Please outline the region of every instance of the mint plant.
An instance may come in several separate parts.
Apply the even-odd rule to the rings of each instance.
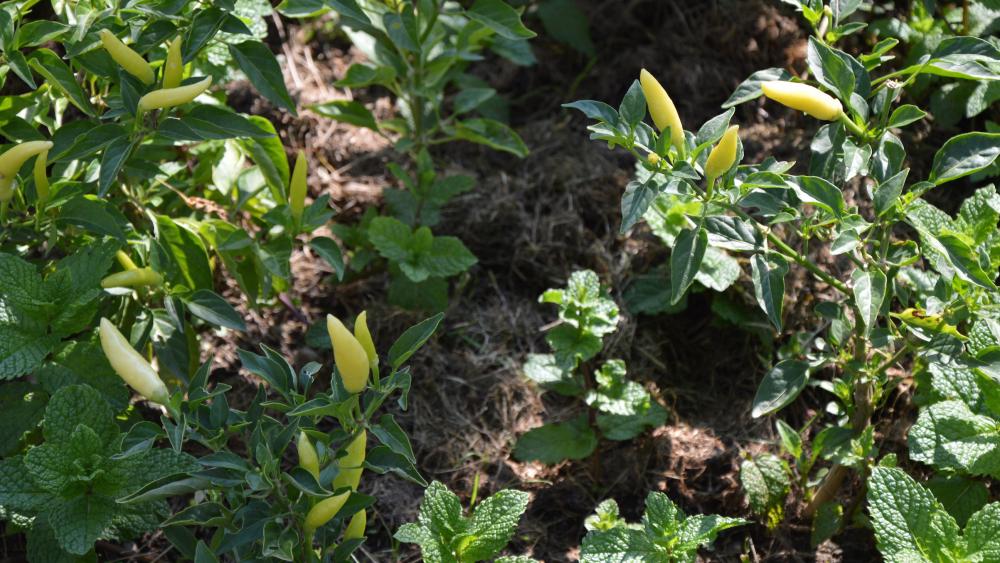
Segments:
[[[721,531],[747,524],[746,520],[713,515],[687,515],[663,493],[652,492],[646,497],[644,514],[641,523],[629,523],[620,517],[617,503],[612,498],[603,502],[597,507],[595,514],[587,519],[585,525],[588,532],[582,542],[580,559],[582,563],[604,563],[616,561],[643,561],[694,562],[697,558],[699,548],[709,548]]]
[[[756,515],[764,518],[769,529],[775,529],[783,520],[785,513],[785,503],[791,488],[790,469],[786,461],[773,454],[766,453],[755,457],[745,459],[740,465],[740,481],[745,491],[750,508]]]
[[[996,560],[1000,555],[1000,503],[981,504],[961,527],[934,494],[899,468],[888,466],[878,466],[873,469],[869,482],[868,497],[869,510],[879,550],[888,562],[925,561],[935,562],[958,561],[983,562]]]
[[[438,481],[433,481],[426,490],[420,508],[418,522],[405,524],[397,530],[394,537],[401,542],[418,544],[422,560],[431,563],[471,563],[479,561],[495,561],[499,563],[528,563],[536,560],[522,556],[497,556],[504,550],[516,531],[518,523],[528,504],[529,494],[515,490],[502,490],[485,499],[474,508],[469,516],[465,516],[459,497]]]
[[[569,278],[566,289],[551,289],[542,294],[539,302],[555,304],[559,307],[559,324],[548,331],[546,338],[554,354],[530,354],[523,367],[526,376],[541,387],[563,395],[580,397],[597,412],[594,421],[604,437],[613,440],[628,440],[665,422],[666,411],[641,384],[627,379],[626,364],[620,359],[607,360],[586,380],[580,372],[581,366],[598,356],[603,349],[603,337],[613,332],[619,323],[619,310],[593,271],[575,271]],[[530,430],[519,438],[513,455],[522,460],[538,460],[544,463],[555,463],[568,459],[587,458],[597,447],[598,437],[588,421],[588,415],[581,416],[565,423],[552,423]]]
[[[51,561],[67,559],[69,554],[81,556],[92,552],[95,541],[99,539],[128,539],[157,527],[169,513],[168,505],[161,499],[144,499],[122,502],[147,484],[158,479],[198,470],[198,465],[190,455],[170,449],[153,448],[154,429],[150,423],[139,423],[123,434],[116,423],[115,412],[98,391],[86,385],[69,385],[55,392],[45,410],[43,425],[44,442],[29,449],[26,454],[0,460],[0,502],[10,519],[30,522],[27,536],[32,560]]]

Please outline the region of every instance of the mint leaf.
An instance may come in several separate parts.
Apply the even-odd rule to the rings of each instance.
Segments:
[[[0,460],[0,505],[9,510],[20,513],[31,514],[37,513],[53,498],[50,492],[35,483],[32,479],[24,463],[23,457],[19,456]]]
[[[957,560],[956,555],[960,554],[960,533],[958,525],[931,493],[899,468],[875,467],[869,480],[868,500],[871,519],[879,550],[888,562],[921,561],[944,561]]]
[[[995,502],[986,506],[971,516],[965,530],[969,560],[985,562],[992,561],[1000,561],[1000,503]]]
[[[669,557],[666,549],[652,542],[650,538],[641,531],[629,528],[614,528],[607,531],[596,531],[588,533],[584,538],[581,547],[581,563],[612,563],[658,561],[673,561]]]
[[[52,396],[46,409],[43,433],[46,440],[54,442],[64,442],[70,439],[77,426],[81,424],[90,427],[105,446],[111,444],[120,432],[115,422],[114,413],[98,391],[86,385],[71,385],[60,389]]]
[[[457,560],[440,541],[432,531],[423,526],[413,523],[408,523],[401,526],[397,531],[393,537],[397,540],[404,543],[415,543],[420,547],[422,560],[431,563],[456,563]]]
[[[4,422],[0,427],[0,457],[10,455],[18,450],[22,436],[27,432],[34,429],[43,418],[44,410],[48,395],[39,388],[26,382],[18,381],[0,385],[0,410],[3,414]]]
[[[464,532],[467,526],[463,516],[461,503],[459,498],[440,482],[434,481],[426,490],[420,507],[419,520],[420,524],[442,539],[444,544],[448,544],[456,536]]]
[[[921,410],[916,422],[910,430],[908,439],[911,459],[942,469],[958,470],[974,475],[988,475],[1000,479],[1000,425],[992,418],[973,413],[965,403],[953,400],[936,403]]]
[[[789,471],[788,464],[773,454],[764,454],[755,458],[744,460],[740,468],[740,480],[746,492],[750,507],[755,514],[765,517],[768,528],[773,529],[784,519],[784,506],[786,498],[790,490]]]
[[[614,440],[625,440],[630,439],[642,432],[647,428],[654,428],[663,424],[666,419],[666,411],[650,395],[641,384],[625,379],[626,371],[624,362],[620,360],[611,360],[604,363],[595,377],[598,385],[597,389],[589,392],[586,398],[587,404],[601,412],[596,419],[599,427],[607,438]]]
[[[477,507],[471,519],[466,538],[462,538],[461,547],[458,551],[460,559],[464,561],[478,561],[493,558],[504,548],[513,536],[519,521],[527,506],[529,495],[525,492],[514,490],[504,490],[496,493],[485,500]]]
[[[65,550],[71,553],[81,555],[91,550],[95,542],[110,523],[114,514],[115,504],[112,499],[99,495],[83,495],[62,502],[52,503],[47,511],[45,516],[54,531],[58,543]]]
[[[955,475],[939,475],[934,476],[925,484],[943,506],[956,520],[959,525],[965,526],[971,516],[984,507],[989,499],[989,492],[986,486],[980,481],[967,477]]]

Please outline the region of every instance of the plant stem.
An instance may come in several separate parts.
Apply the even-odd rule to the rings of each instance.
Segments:
[[[857,137],[862,140],[867,140],[867,133],[865,129],[858,125],[845,113],[841,113],[839,119],[840,122]]]
[[[824,282],[841,292],[847,295],[851,294],[850,289],[842,282],[833,277],[808,260],[809,259],[788,245],[778,237],[769,229],[765,229],[764,232],[769,242],[779,249],[783,253],[793,258],[795,262],[805,268]]]

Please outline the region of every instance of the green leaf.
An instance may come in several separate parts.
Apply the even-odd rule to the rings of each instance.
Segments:
[[[887,127],[892,127],[899,128],[923,119],[927,114],[917,106],[910,104],[905,104],[895,109],[888,120]]]
[[[270,101],[296,115],[295,103],[290,96],[284,83],[281,69],[274,55],[266,45],[259,41],[250,40],[237,44],[228,44],[230,54],[258,91]]]
[[[955,136],[948,140],[935,154],[929,179],[936,186],[974,173],[991,165],[1000,153],[1000,133],[991,133],[973,132]]]
[[[888,467],[874,467],[868,483],[868,497],[869,511],[879,550],[888,562],[925,561],[951,561],[964,551],[959,548],[960,534],[958,525],[931,493],[898,468]]]
[[[707,247],[707,233],[702,227],[695,229],[685,229],[678,235],[670,256],[671,300],[672,305],[677,303],[684,295],[693,282],[701,266]]]
[[[47,442],[62,443],[70,440],[71,436],[78,425],[84,425],[92,430],[104,445],[110,445],[120,433],[115,422],[114,413],[108,404],[98,391],[87,385],[71,385],[59,389],[50,399],[46,409],[43,433]]]
[[[258,116],[249,116],[248,119],[258,128],[270,134],[266,137],[256,137],[241,140],[241,145],[246,148],[251,158],[260,170],[270,190],[276,204],[286,204],[286,188],[289,184],[290,172],[288,161],[281,141],[272,123],[264,117]]]
[[[474,118],[456,122],[453,134],[460,139],[488,146],[496,150],[507,152],[521,158],[527,156],[529,152],[528,147],[517,133],[507,125],[496,120],[484,118]]]
[[[987,475],[1000,479],[1000,427],[997,420],[975,413],[962,401],[948,400],[933,404],[920,410],[917,420],[910,430],[908,439],[911,459],[925,463],[940,469],[961,471],[974,475]]]
[[[46,518],[55,533],[56,540],[64,550],[77,555],[82,555],[93,549],[94,543],[110,524],[115,513],[115,504],[112,499],[98,494],[77,497],[61,502],[52,503],[46,514]]]
[[[22,437],[25,433],[35,429],[43,417],[45,406],[49,396],[39,388],[26,382],[17,381],[0,385],[0,412],[3,412],[6,420],[4,425],[0,426],[0,457],[10,456],[18,451]]]
[[[595,48],[590,33],[589,22],[586,14],[574,0],[544,0],[537,6],[538,14],[548,35],[556,40],[568,45],[583,54],[592,57],[596,55]]]
[[[666,421],[666,412],[650,395],[642,385],[626,379],[626,370],[624,362],[620,360],[610,360],[602,365],[595,377],[598,387],[587,394],[586,401],[589,406],[598,410],[597,423],[605,437],[612,440],[629,440],[649,428],[656,428]]]
[[[164,215],[156,215],[158,236],[157,240],[169,257],[169,263],[163,264],[152,263],[155,269],[166,274],[171,281],[185,286],[193,290],[204,289],[210,291],[213,287],[213,278],[207,252],[203,242],[199,235]]]
[[[544,389],[550,389],[563,395],[574,396],[581,394],[583,390],[582,385],[572,370],[558,362],[554,354],[529,354],[522,368],[524,375]]]
[[[102,197],[106,196],[113,183],[117,181],[118,175],[131,154],[133,147],[131,140],[127,137],[120,137],[109,144],[105,147],[102,153],[100,168],[98,195]]]
[[[484,25],[503,37],[510,39],[526,39],[534,37],[536,34],[524,26],[521,21],[519,13],[502,0],[476,0],[472,6],[466,11],[466,15],[471,19]]]
[[[789,475],[790,470],[785,462],[773,454],[764,454],[755,458],[744,460],[740,467],[740,478],[742,485],[746,492],[751,510],[756,514],[765,518],[769,529],[774,529],[780,524],[784,517],[784,505],[791,486]]]
[[[803,361],[795,360],[782,360],[771,369],[765,377],[758,388],[753,401],[752,416],[758,418],[775,412],[791,403],[804,388],[809,378],[809,364]]]
[[[813,520],[810,535],[810,544],[814,548],[826,540],[831,538],[841,529],[843,522],[843,506],[836,502],[828,501],[820,505]]]
[[[28,61],[29,66],[44,77],[48,83],[57,88],[79,109],[85,114],[92,117],[96,116],[97,112],[90,102],[88,97],[84,92],[72,71],[58,55],[49,49],[43,48],[32,52]]]
[[[328,264],[334,268],[338,281],[342,281],[346,271],[345,266],[340,248],[332,238],[326,237],[314,237],[309,242],[309,246]]]
[[[513,456],[520,461],[539,461],[544,464],[554,464],[570,459],[583,459],[589,456],[597,446],[597,437],[589,425],[585,414],[564,423],[551,423],[531,430],[524,434],[518,439],[513,452]]]
[[[80,195],[63,204],[59,211],[58,224],[68,224],[78,226],[94,234],[111,236],[123,242],[126,240],[125,230],[129,222],[123,217],[118,209],[107,201],[92,195]]]
[[[238,312],[222,297],[210,290],[200,289],[184,299],[188,309],[195,316],[215,325],[245,332],[247,327]]]
[[[763,95],[761,87],[761,83],[778,80],[785,81],[789,80],[792,76],[784,68],[770,68],[757,71],[752,74],[739,85],[722,106],[725,109],[756,99]]]
[[[885,274],[880,270],[873,268],[866,271],[859,268],[852,273],[853,287],[853,295],[855,304],[861,314],[861,319],[864,324],[864,333],[866,337],[876,326],[883,303],[886,297],[887,281]]]
[[[335,100],[323,103],[312,105],[308,107],[320,115],[334,120],[369,129],[375,131],[379,131],[378,123],[374,116],[361,102],[350,100]]]
[[[439,313],[409,328],[394,342],[389,351],[389,363],[393,369],[397,369],[403,364],[417,351],[424,345],[437,329],[441,321],[444,317],[444,313]]]
[[[493,558],[507,545],[516,530],[518,523],[528,504],[529,496],[526,492],[512,490],[502,490],[489,497],[476,507],[464,536],[460,539],[458,553],[460,559],[464,561],[479,561]]]
[[[963,476],[955,475],[938,474],[931,477],[926,486],[934,495],[943,506],[956,520],[960,526],[965,526],[971,516],[985,506],[989,499],[989,492],[985,484],[980,481]]]
[[[969,560],[983,562],[1000,560],[1000,503],[994,501],[971,516],[965,529],[965,537],[967,545]]]
[[[652,178],[644,182],[630,181],[627,185],[621,200],[622,221],[619,233],[624,234],[642,218],[659,192],[656,181]]]
[[[823,178],[812,176],[801,176],[790,179],[789,184],[803,202],[815,205],[839,218],[844,216],[845,206],[842,192],[833,184]]]
[[[752,276],[756,299],[761,309],[767,316],[776,329],[780,331],[782,326],[782,315],[784,292],[784,277],[788,270],[788,266],[784,260],[774,255],[768,257],[762,254],[755,254],[751,260]]]

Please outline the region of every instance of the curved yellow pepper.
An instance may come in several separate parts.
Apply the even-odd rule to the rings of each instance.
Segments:
[[[148,400],[160,404],[166,404],[169,394],[165,385],[156,372],[146,359],[133,348],[129,342],[113,324],[107,318],[101,318],[99,332],[101,345],[105,355],[115,372],[133,389]]]
[[[169,108],[184,104],[193,100],[210,86],[212,81],[211,77],[207,77],[200,81],[189,85],[172,88],[164,88],[152,91],[146,94],[140,98],[138,106],[141,111]]]
[[[27,159],[47,151],[54,145],[50,141],[29,141],[17,144],[0,155],[0,202],[9,201],[13,196],[12,183],[18,171]]]
[[[304,208],[304,203],[307,190],[307,161],[303,151],[299,150],[291,178],[289,189],[289,204],[292,216],[296,222],[300,222]]]
[[[657,128],[661,131],[669,127],[672,145],[676,147],[679,151],[683,151],[685,140],[683,127],[679,115],[673,102],[665,90],[651,73],[642,68],[640,75],[640,84],[648,106],[649,112]]]
[[[332,315],[327,315],[327,327],[333,349],[336,366],[341,375],[345,389],[350,393],[354,394],[363,391],[367,385],[370,369],[368,356],[363,347],[356,337],[349,332],[342,322]]]
[[[103,46],[113,60],[125,70],[147,85],[153,84],[155,80],[155,73],[147,61],[138,53],[126,45],[120,40],[108,29],[101,29],[99,35]]]
[[[812,86],[802,83],[783,81],[769,81],[761,84],[764,95],[769,98],[790,108],[801,111],[815,118],[828,121],[838,120],[843,113],[843,108],[840,101]]]
[[[339,471],[333,482],[333,488],[349,487],[353,490],[357,490],[363,470],[366,453],[366,443],[367,441],[366,432],[363,428],[358,435],[346,448],[346,454],[337,460]]]
[[[367,519],[366,509],[360,509],[351,519],[344,532],[344,539],[347,540],[364,538]]]
[[[43,203],[49,199],[49,188],[50,186],[46,171],[48,150],[44,150],[37,155],[33,168],[33,174],[37,199],[38,203]]]
[[[718,143],[712,150],[709,155],[704,168],[705,174],[710,182],[724,174],[732,167],[736,160],[738,145],[738,125],[732,125],[727,129]]]
[[[115,256],[117,260],[124,270],[136,270],[137,268],[136,264],[132,260],[127,253],[122,250],[117,250]]]
[[[300,431],[297,442],[297,451],[300,468],[301,467],[313,475],[316,480],[319,481],[320,475],[319,458],[315,448],[304,431]]]
[[[123,271],[114,273],[102,279],[101,284],[102,288],[130,287],[159,286],[163,280],[162,276],[157,272],[147,267],[142,268],[128,269]]]
[[[309,511],[306,516],[303,527],[307,535],[311,535],[314,531],[328,522],[339,512],[348,499],[351,493],[349,491],[325,499],[315,504]]]
[[[163,67],[162,87],[168,89],[180,86],[183,75],[183,63],[181,50],[182,44],[182,38],[179,36],[168,44],[167,55]]]
[[[367,320],[366,311],[362,311],[358,316],[354,325],[354,335],[360,343],[367,355],[370,366],[378,363],[378,356],[371,334],[367,325]]]

